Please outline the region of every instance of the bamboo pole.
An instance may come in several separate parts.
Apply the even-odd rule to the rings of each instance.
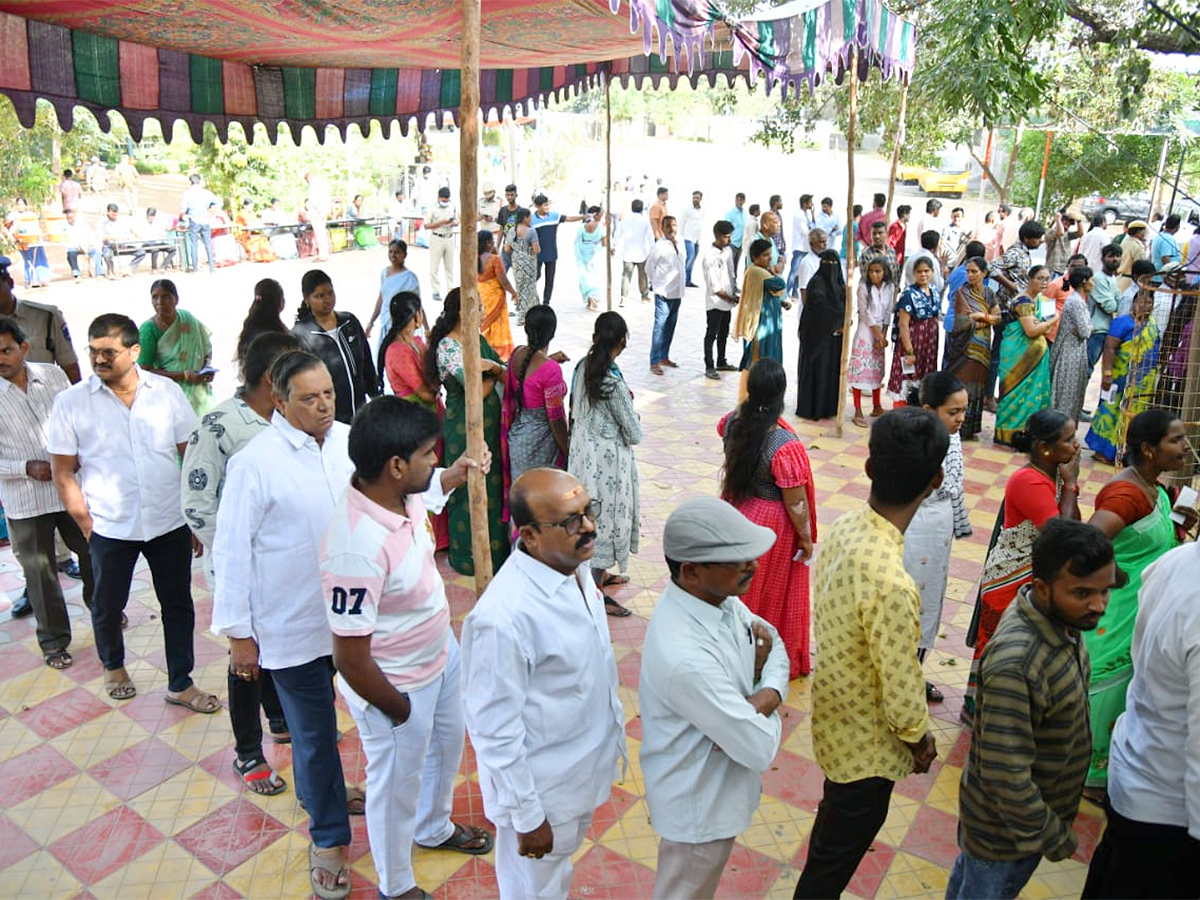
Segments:
[[[847,132],[847,165],[848,175],[846,233],[849,237],[846,259],[845,305],[842,334],[842,345],[839,372],[839,391],[834,433],[837,437],[842,438],[847,387],[846,372],[851,340],[851,328],[854,305],[854,277],[857,255],[857,243],[853,234],[853,213],[855,182],[855,147],[858,107],[858,46],[852,43],[849,64],[850,93]]]
[[[903,80],[901,88],[897,128],[894,137],[894,143],[891,163],[887,203],[885,209],[885,222],[890,220],[895,192],[896,179],[901,151],[906,135],[906,117],[909,87],[909,80]]]
[[[606,310],[611,311],[613,307],[613,256],[614,246],[613,241],[616,222],[616,212],[613,208],[612,197],[612,159],[611,128],[612,124],[610,99],[611,83],[611,73],[607,66],[602,76],[604,80],[605,126],[606,164],[604,210],[604,218],[607,235],[607,246],[605,254],[606,266]]]
[[[466,414],[467,454],[472,459],[482,461],[486,445],[483,426],[482,366],[479,341],[481,313],[478,285],[477,223],[480,69],[481,0],[462,0],[463,22],[461,42],[460,152],[460,271],[461,323]],[[478,469],[471,469],[467,481],[472,538],[472,551],[477,594],[482,593],[492,578],[486,483],[484,474]],[[492,466],[501,465],[500,460],[493,459]]]

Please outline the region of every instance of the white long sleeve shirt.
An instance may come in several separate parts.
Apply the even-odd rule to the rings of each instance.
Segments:
[[[792,236],[791,245],[793,252],[799,252],[806,255],[810,250],[808,239],[808,233],[814,225],[811,210],[798,209],[792,218]]]
[[[546,820],[555,826],[590,813],[609,798],[618,758],[625,758],[624,712],[617,691],[617,672],[602,599],[585,562],[571,575],[562,575],[519,549],[511,554],[462,625],[465,719],[476,757],[485,810],[493,823],[527,833]]]
[[[276,413],[269,426],[229,461],[217,517],[213,554],[215,576],[212,633],[235,638],[253,637],[259,645],[261,667],[270,670],[300,665],[332,653],[332,638],[326,615],[319,564],[322,538],[354,470],[348,454],[349,425],[335,422],[321,444]]]
[[[745,698],[768,686],[787,699],[789,664],[784,643],[774,628],[751,612],[737,597],[729,597],[717,608],[693,596],[672,582],[666,587],[655,608],[644,642],[639,690],[643,737],[640,757],[652,825],[662,837],[681,843],[700,843],[734,837],[748,827],[759,803],[762,773],[768,769],[779,748],[782,727],[779,715],[761,716]],[[750,626],[758,621],[772,634],[772,646],[759,681],[754,680],[756,642]]]
[[[653,292],[667,299],[679,299],[683,297],[685,289],[685,275],[686,259],[684,242],[678,239],[673,243],[670,239],[662,238],[655,242],[646,261],[646,273]]]
[[[702,209],[694,206],[688,206],[680,216],[680,234],[684,240],[699,244],[703,238],[703,232],[704,214]]]
[[[629,212],[619,220],[616,232],[617,244],[622,262],[644,263],[654,242],[652,231],[649,223],[645,215]]]
[[[1113,732],[1108,773],[1108,791],[1111,804],[1120,815],[1141,822],[1186,827],[1191,837],[1200,841],[1200,581],[1200,544],[1188,543],[1167,553],[1145,570],[1132,645],[1133,679],[1128,689],[1126,711],[1118,718]]]

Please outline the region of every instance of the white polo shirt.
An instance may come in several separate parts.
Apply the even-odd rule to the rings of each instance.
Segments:
[[[187,442],[197,418],[184,393],[173,381],[135,366],[139,379],[133,403],[128,407],[95,375],[56,396],[50,415],[47,450],[52,455],[78,455],[80,481],[96,533],[111,539],[146,542],[185,525],[180,506],[180,468],[178,445]]]

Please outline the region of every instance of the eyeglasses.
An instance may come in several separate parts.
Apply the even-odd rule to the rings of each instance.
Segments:
[[[585,517],[593,524],[597,522],[602,510],[601,500],[595,499],[590,501],[582,512],[573,514],[559,522],[549,523],[536,522],[531,523],[538,527],[561,528],[568,536],[574,536],[579,534],[582,528],[582,524]]]
[[[116,359],[119,355],[127,351],[129,348],[114,349],[110,348],[106,348],[98,349],[88,345],[87,350],[89,358],[93,360],[100,359],[110,363]]]

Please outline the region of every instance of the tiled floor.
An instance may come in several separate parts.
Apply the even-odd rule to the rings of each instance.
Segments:
[[[0,621],[0,897],[294,898],[308,895],[306,818],[293,791],[265,798],[243,791],[230,769],[233,756],[227,715],[193,715],[163,703],[166,679],[155,598],[142,568],[129,603],[128,660],[139,696],[122,704],[107,699],[76,583],[68,583],[75,624],[75,667],[59,673],[41,664],[31,621]],[[636,393],[647,438],[638,450],[643,506],[641,550],[630,566],[631,583],[618,595],[637,615],[609,623],[619,662],[632,765],[597,816],[577,860],[574,897],[649,897],[658,844],[648,822],[638,758],[640,727],[636,687],[646,620],[667,577],[659,546],[663,522],[679,500],[695,493],[715,493],[721,454],[714,423],[734,402],[734,380],[705,381],[697,361],[702,320],[685,312],[674,354],[685,367],[654,379],[643,365],[650,308],[625,309],[634,331],[633,347],[621,361]],[[979,571],[1006,477],[1023,461],[985,441],[967,445],[967,502],[976,534],[955,544],[942,638],[925,663],[929,679],[943,686],[948,700],[931,708],[940,757],[929,773],[898,784],[888,820],[849,888],[856,897],[941,897],[954,855],[958,784],[969,738],[957,721],[970,658],[964,639]],[[739,840],[720,887],[723,897],[789,897],[803,862],[821,788],[821,774],[811,757],[808,679],[795,681],[783,708],[785,735],[754,822]],[[867,432],[848,425],[843,439],[828,436],[829,424],[796,423],[813,461],[822,524],[864,501],[868,487],[862,471]],[[440,898],[495,897],[491,859],[417,851],[418,883]],[[1041,866],[1023,895],[1030,898],[1077,896],[1103,822],[1099,811],[1085,803],[1076,825],[1080,849],[1071,860]],[[196,681],[223,696],[226,664],[224,644],[207,631],[212,601],[197,568]],[[375,897],[375,877],[362,819],[356,819],[352,853],[355,897]],[[456,793],[456,814],[479,823],[484,815],[469,748]],[[352,718],[339,712],[346,777],[361,784],[364,761]],[[560,342],[577,360],[590,332],[590,317],[571,308],[562,317]],[[457,628],[473,603],[473,584],[442,567]],[[9,551],[0,552],[0,589],[15,598],[21,581]],[[1107,476],[1085,461],[1082,497],[1087,505]],[[290,785],[292,774],[289,749],[269,745],[267,755]]]

